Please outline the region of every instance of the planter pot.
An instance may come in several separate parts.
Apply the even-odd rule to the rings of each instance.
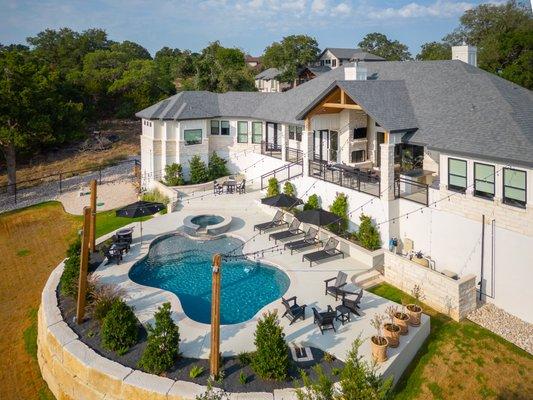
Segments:
[[[371,339],[372,351],[372,355],[375,361],[379,363],[386,361],[388,358],[387,353],[388,341],[385,337],[379,336],[372,336]]]
[[[410,318],[408,317],[410,316],[405,313],[401,312],[397,312],[394,316],[394,324],[399,326],[400,328],[400,335],[407,335],[408,333],[408,322]]]
[[[409,324],[412,326],[419,326],[421,322],[421,320],[422,308],[419,306],[415,304],[410,304],[406,306],[409,314]]]
[[[384,325],[384,335],[388,342],[389,347],[394,348],[398,347],[399,343],[400,331],[400,326],[391,323],[387,323],[385,324]]]

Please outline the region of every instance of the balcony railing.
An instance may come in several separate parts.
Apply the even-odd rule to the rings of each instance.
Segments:
[[[280,159],[282,158],[281,145],[267,142],[262,140],[261,145],[261,154]]]
[[[287,147],[287,156],[286,154],[287,160],[285,161],[296,162],[302,162],[303,160],[303,154],[302,150],[290,147]]]
[[[376,197],[380,197],[380,177],[370,172],[358,171],[349,167],[341,165],[337,165],[329,166],[323,162],[310,160],[309,163],[309,176],[347,188],[368,194]]]
[[[400,177],[395,178],[395,198],[402,198],[421,204],[428,206],[429,202],[429,185],[413,180]]]

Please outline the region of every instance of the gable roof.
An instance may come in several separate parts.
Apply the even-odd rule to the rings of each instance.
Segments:
[[[385,61],[385,59],[376,55],[369,53],[365,51],[360,48],[330,48],[328,47],[323,50],[317,58],[321,58],[328,50],[337,58],[341,60],[347,60],[370,61]]]
[[[303,72],[307,70],[311,72],[316,76],[320,75],[327,72],[331,71],[332,68],[328,66],[324,65],[325,66],[308,66],[301,68],[298,74],[299,75]]]
[[[255,78],[256,79],[270,80],[276,78],[281,72],[276,68],[269,68],[265,70],[256,75]]]

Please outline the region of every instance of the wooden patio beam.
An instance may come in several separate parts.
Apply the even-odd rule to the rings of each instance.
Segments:
[[[348,109],[359,110],[363,110],[362,107],[356,104],[348,104],[330,103],[325,103],[321,106],[328,108],[333,108]]]

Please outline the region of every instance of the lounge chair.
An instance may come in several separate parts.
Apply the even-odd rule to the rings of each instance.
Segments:
[[[348,308],[352,312],[357,315],[360,316],[359,312],[357,311],[361,308],[360,307],[359,305],[363,295],[363,289],[361,289],[359,293],[352,292],[346,291],[342,291],[342,305],[343,305]],[[351,299],[347,297],[349,295],[356,295],[355,299]]]
[[[317,238],[318,232],[317,228],[310,227],[305,235],[302,239],[296,241],[290,242],[285,244],[284,249],[291,249],[291,256],[294,250],[298,250],[323,243]]]
[[[335,328],[334,323],[336,316],[336,311],[332,307],[328,305],[326,312],[318,312],[316,308],[312,308],[314,316],[314,323],[317,324],[322,334],[323,334],[324,330],[328,330],[332,329],[336,332]]]
[[[271,221],[258,224],[254,225],[254,231],[258,229],[261,234],[264,231],[274,228],[281,227],[288,224],[283,218],[283,212],[279,210],[278,210],[275,215]]]
[[[305,233],[298,227],[301,225],[301,222],[295,218],[294,218],[290,225],[289,226],[288,230],[283,231],[270,234],[269,237],[269,242],[272,237],[274,239],[276,244],[278,240],[282,240],[294,237]]]
[[[339,243],[339,241],[333,238],[330,238],[322,250],[317,251],[310,253],[304,254],[301,261],[308,260],[311,268],[313,262],[317,262],[323,260],[339,255],[342,255],[342,258],[344,258],[344,253],[336,248]]]
[[[119,264],[122,259],[122,254],[121,250],[113,249],[111,247],[104,250],[104,253],[108,261],[107,263],[112,262],[110,261],[115,260],[117,265]]]
[[[347,274],[339,270],[337,277],[335,277],[325,280],[325,294],[327,295],[329,294],[335,297],[335,300],[338,300],[338,297],[343,295],[343,291],[342,288],[347,284],[346,279],[347,281]],[[330,282],[335,281],[333,284]]]
[[[282,303],[285,307],[286,310],[282,317],[287,317],[291,321],[290,324],[291,325],[300,318],[305,321],[305,311],[306,305],[298,305],[296,301],[296,296],[293,297],[286,299],[282,297]]]

